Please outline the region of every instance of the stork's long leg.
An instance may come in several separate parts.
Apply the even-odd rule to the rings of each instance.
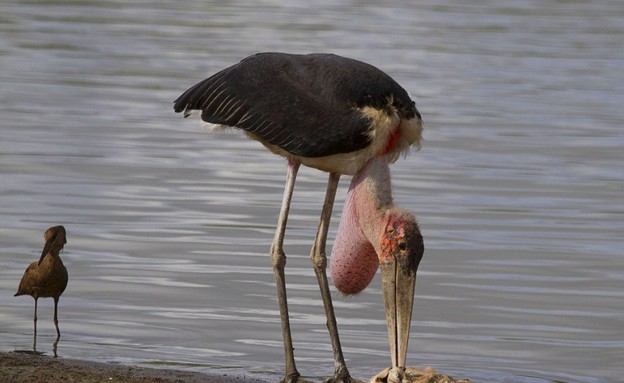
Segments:
[[[342,351],[334,312],[333,305],[326,272],[327,263],[326,252],[326,240],[336,193],[340,176],[338,173],[330,173],[328,183],[325,200],[315,241],[311,251],[311,259],[317,278],[319,285],[327,319],[327,325],[331,340],[335,363],[335,369],[334,376],[327,381],[334,383],[341,382],[348,382],[352,381],[346,365]]]
[[[297,381],[300,375],[296,369],[292,341],[289,319],[286,291],[284,272],[286,261],[286,257],[283,248],[284,235],[295,182],[300,163],[289,161],[287,177],[280,213],[274,239],[271,246],[270,253],[277,289],[284,345],[285,361],[285,383],[293,383]]]

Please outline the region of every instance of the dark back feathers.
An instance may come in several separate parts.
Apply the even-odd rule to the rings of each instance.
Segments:
[[[392,107],[403,119],[419,116],[414,104],[405,90],[381,70],[363,62],[330,54],[297,55],[281,53],[261,53],[246,58],[237,64],[223,70],[187,90],[174,103],[174,111],[188,113],[192,110],[201,110],[203,121],[241,128],[297,156],[318,157],[355,151],[366,147],[370,142],[370,122],[358,109],[367,106],[382,109]]]

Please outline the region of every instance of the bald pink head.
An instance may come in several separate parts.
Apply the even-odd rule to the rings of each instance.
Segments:
[[[379,259],[382,263],[386,262],[401,261],[405,258],[405,262],[414,263],[409,265],[409,268],[416,270],[424,252],[424,248],[423,239],[414,216],[410,213],[405,211],[393,209],[387,214],[387,221],[384,232],[380,240],[381,251],[379,254]]]

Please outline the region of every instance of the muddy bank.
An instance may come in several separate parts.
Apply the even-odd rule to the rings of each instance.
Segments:
[[[167,369],[160,369],[101,363],[78,360],[58,358],[23,352],[0,353],[0,380],[4,383],[98,383],[102,382],[113,383],[262,383],[262,381],[245,377],[206,374]]]

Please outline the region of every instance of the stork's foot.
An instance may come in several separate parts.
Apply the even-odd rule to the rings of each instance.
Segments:
[[[323,381],[325,383],[366,383],[364,382],[356,379],[347,374],[348,375],[336,376],[336,375]]]
[[[324,380],[324,383],[366,383],[351,377],[349,372],[344,364],[343,366],[337,368],[335,372],[333,377]]]
[[[423,369],[407,368],[403,369],[395,368],[394,369],[386,368],[372,378],[369,383],[470,383],[470,380],[466,379],[458,379],[458,380],[446,375],[438,374],[431,366]]]
[[[284,379],[280,380],[280,383],[313,383],[301,377],[299,373],[295,373],[285,377]]]

